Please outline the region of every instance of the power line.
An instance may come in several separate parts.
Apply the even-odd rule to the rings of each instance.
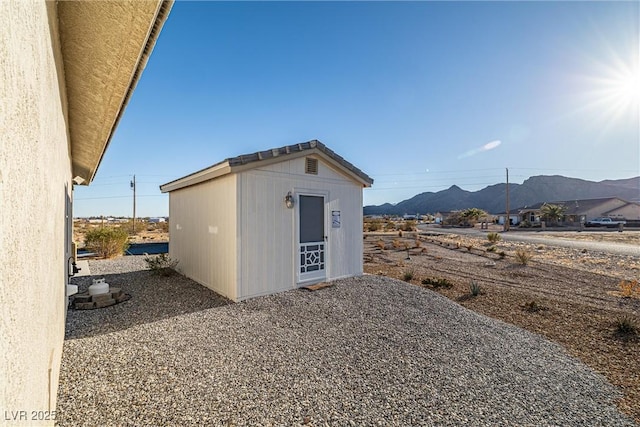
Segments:
[[[128,198],[132,197],[130,196],[132,195],[128,195],[124,196],[108,196],[96,197],[78,198],[74,198],[74,201],[89,200],[111,199]],[[136,195],[136,198],[145,197],[169,197],[165,194],[151,194],[147,195]]]

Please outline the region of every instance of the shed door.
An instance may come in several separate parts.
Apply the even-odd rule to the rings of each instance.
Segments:
[[[323,196],[299,195],[299,237],[298,254],[299,282],[323,281],[326,277],[325,268],[326,252],[325,231],[325,205]]]

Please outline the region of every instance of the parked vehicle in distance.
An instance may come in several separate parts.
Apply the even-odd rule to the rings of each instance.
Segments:
[[[626,224],[626,221],[620,221],[605,217],[600,217],[592,220],[587,221],[585,224],[586,227],[611,227],[609,228],[618,227],[621,223],[622,225]]]

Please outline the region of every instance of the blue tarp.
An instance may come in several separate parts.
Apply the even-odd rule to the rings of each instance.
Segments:
[[[128,249],[125,253],[125,255],[140,255],[147,254],[152,255],[164,253],[168,253],[168,242],[161,242],[157,243],[150,243],[130,244]],[[78,249],[78,256],[79,258],[91,256],[95,256],[95,254],[91,252],[87,251],[83,249]]]

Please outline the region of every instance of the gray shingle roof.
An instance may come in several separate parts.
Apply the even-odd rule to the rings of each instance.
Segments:
[[[318,140],[312,140],[305,142],[291,145],[238,156],[226,159],[223,163],[226,162],[231,166],[245,165],[249,163],[256,162],[303,151],[310,150],[316,148],[337,162],[342,166],[370,184],[373,184],[373,179],[349,162],[330,149]]]
[[[283,162],[288,156],[303,152],[316,150],[323,154],[333,161],[343,169],[351,174],[365,184],[369,186],[373,184],[373,179],[361,170],[352,164],[317,140],[312,140],[305,142],[271,149],[229,158],[203,169],[160,186],[162,192],[170,191],[210,179],[217,176],[235,172],[234,168],[238,168],[249,165],[259,167],[261,161],[273,161],[274,158],[282,157]],[[211,171],[217,168],[227,171],[211,175]]]

